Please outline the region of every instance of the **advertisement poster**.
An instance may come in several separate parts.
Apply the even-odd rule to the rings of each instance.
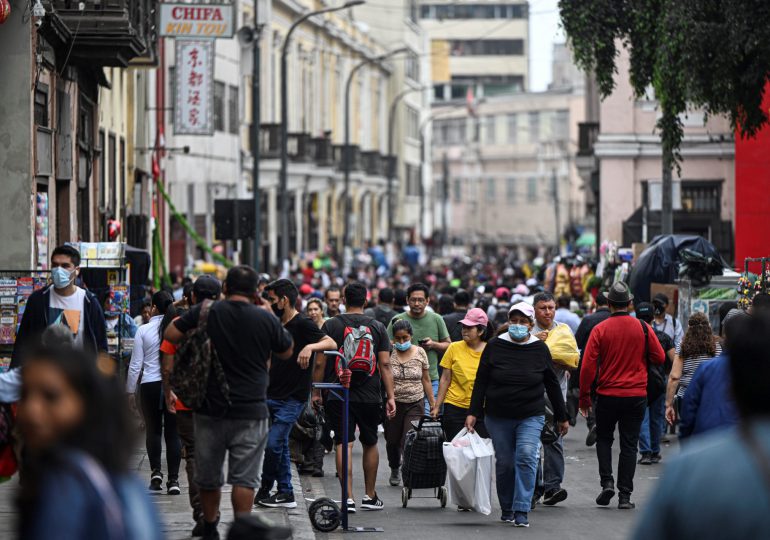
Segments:
[[[36,195],[35,235],[37,248],[37,265],[39,269],[47,270],[49,262],[48,237],[49,225],[49,206],[48,193],[44,192],[38,192]]]
[[[198,40],[176,39],[176,50],[175,85],[176,91],[174,113],[174,130],[176,135],[213,135],[213,88],[214,40]]]

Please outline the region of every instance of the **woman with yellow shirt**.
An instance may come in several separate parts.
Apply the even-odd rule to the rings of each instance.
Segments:
[[[430,413],[436,418],[444,405],[442,424],[447,440],[452,440],[464,426],[470,405],[472,392],[481,355],[486,345],[484,339],[488,322],[487,314],[481,308],[475,308],[468,311],[464,319],[460,321],[463,341],[454,342],[446,349],[440,365],[443,369],[440,381],[437,400]],[[488,438],[488,433],[482,419],[478,419],[475,428],[481,437]]]

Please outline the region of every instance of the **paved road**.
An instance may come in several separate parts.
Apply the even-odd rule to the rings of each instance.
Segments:
[[[381,436],[379,445],[381,458],[377,484],[378,494],[385,502],[385,510],[378,512],[359,512],[351,517],[351,526],[381,526],[386,530],[374,537],[391,539],[416,537],[425,540],[455,538],[466,535],[487,540],[509,538],[513,535],[525,535],[529,538],[535,538],[567,540],[571,539],[614,540],[628,537],[643,506],[662,470],[662,465],[637,466],[633,499],[637,505],[637,510],[623,511],[616,509],[617,497],[609,508],[596,507],[594,500],[599,491],[598,472],[595,449],[586,447],[584,441],[586,426],[581,420],[566,438],[565,449],[567,462],[564,487],[569,493],[569,499],[554,507],[540,506],[530,514],[530,530],[516,529],[499,521],[500,513],[493,487],[493,513],[488,516],[471,513],[458,513],[453,506],[442,509],[436,499],[411,499],[407,509],[401,507],[400,488],[390,487],[387,482],[389,471],[385,457],[384,441]],[[326,456],[325,467],[326,477],[322,479],[303,477],[302,482],[306,497],[330,496],[336,500],[340,499],[339,484],[334,477],[332,454]],[[354,491],[358,505],[363,491],[360,447],[357,443],[354,458]],[[677,451],[674,443],[663,449],[664,462],[667,454]],[[318,539],[336,538],[342,535],[338,532],[327,535],[317,534]],[[415,491],[414,495],[432,493],[427,490]]]

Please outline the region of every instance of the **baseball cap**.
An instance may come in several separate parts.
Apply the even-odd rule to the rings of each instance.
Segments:
[[[520,284],[514,289],[513,293],[521,295],[524,296],[528,296],[530,292],[528,287],[524,284]]]
[[[480,308],[473,308],[467,312],[465,316],[459,323],[465,326],[488,326],[488,318],[485,312]]]
[[[209,275],[202,275],[196,279],[196,280],[193,284],[193,288],[192,290],[198,302],[207,299],[217,299],[221,293],[221,284],[219,280]]]
[[[652,304],[647,302],[643,302],[635,306],[636,317],[641,320],[648,322],[652,321],[654,314],[654,309]]]
[[[657,293],[653,298],[653,302],[657,301],[664,304],[664,305],[668,305],[669,304],[669,300],[668,296],[663,293]]]
[[[495,297],[498,299],[506,299],[510,298],[510,291],[508,288],[504,287],[500,287],[495,290]]]
[[[312,286],[306,283],[300,286],[299,291],[301,295],[305,296],[310,295],[313,291],[313,290]]]
[[[533,306],[528,303],[524,302],[520,302],[515,304],[509,309],[508,313],[509,317],[511,313],[515,311],[519,311],[520,312],[532,320],[534,317],[534,310]]]

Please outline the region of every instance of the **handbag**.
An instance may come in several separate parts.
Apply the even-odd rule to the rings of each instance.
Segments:
[[[654,401],[664,393],[666,389],[666,379],[663,370],[663,366],[657,366],[650,363],[649,354],[649,334],[648,325],[644,322],[640,320],[643,330],[645,338],[645,360],[647,368],[647,393],[648,403]]]

